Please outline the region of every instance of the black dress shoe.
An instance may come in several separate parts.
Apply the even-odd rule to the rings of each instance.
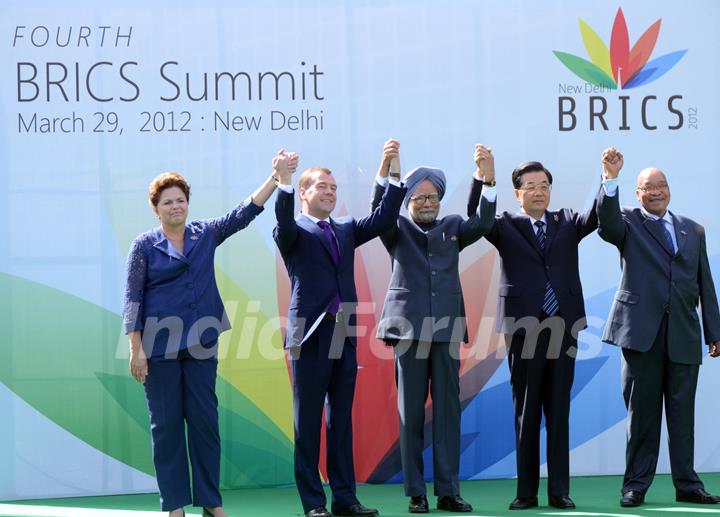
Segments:
[[[345,508],[333,508],[332,515],[337,516],[350,516],[367,517],[380,515],[378,509],[370,508],[366,507],[360,503],[355,504]]]
[[[409,513],[429,513],[429,506],[428,501],[426,495],[422,494],[424,495],[412,496],[409,503],[408,508]]]
[[[631,490],[624,493],[621,498],[620,503],[621,507],[636,507],[642,505],[644,501],[645,494],[637,491]]]
[[[523,510],[536,507],[538,506],[538,499],[536,495],[532,497],[519,497],[514,499],[509,506],[509,510]]]
[[[312,509],[306,512],[305,511],[305,516],[308,517],[332,517],[332,514],[324,507],[317,507],[319,508]]]
[[[575,509],[576,505],[569,496],[565,495],[563,496],[549,496],[549,506],[560,509]]]
[[[454,495],[452,496],[442,496],[438,497],[437,504],[437,508],[440,509],[455,512],[472,512],[472,506],[459,495]]]
[[[682,492],[676,491],[676,502],[685,502],[699,504],[716,504],[720,503],[720,496],[713,495],[701,488],[690,492]]]

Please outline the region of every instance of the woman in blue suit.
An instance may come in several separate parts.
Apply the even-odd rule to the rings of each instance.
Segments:
[[[248,225],[263,209],[264,204],[276,188],[275,177],[271,176],[246,200],[220,218],[187,222],[190,187],[181,175],[165,172],[154,179],[150,186],[149,199],[152,210],[160,222],[160,226],[139,236],[133,241],[128,259],[124,312],[124,327],[130,341],[130,371],[135,379],[144,384],[150,416],[154,462],[162,509],[174,517],[182,516],[186,505],[202,506],[205,517],[226,517],[219,492],[220,446],[217,405],[215,392],[218,335],[230,327],[216,284],[214,269],[215,250],[225,239]],[[273,161],[274,167],[286,167],[294,172],[297,162],[296,156],[279,153]],[[190,463],[192,467],[192,498],[186,448],[186,424]]]

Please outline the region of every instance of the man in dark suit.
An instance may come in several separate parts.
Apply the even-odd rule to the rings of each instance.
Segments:
[[[628,415],[626,467],[620,504],[627,508],[641,505],[654,476],[658,457],[664,398],[672,477],[678,502],[713,504],[720,502],[720,497],[707,493],[694,468],[694,409],[699,367],[702,361],[701,334],[697,308],[700,301],[705,338],[711,358],[720,355],[720,315],[707,255],[704,228],[692,220],[667,211],[671,194],[665,174],[657,168],[646,168],[638,175],[636,193],[641,208],[619,208],[617,178],[624,162],[622,154],[610,147],[603,152],[604,187],[598,202],[599,235],[606,241],[617,246],[621,256],[622,276],[604,332],[603,341],[622,347],[623,361],[622,385]]]
[[[553,176],[540,162],[533,161],[520,164],[512,174],[515,195],[522,211],[515,213],[504,212],[496,217],[494,225],[486,237],[497,249],[502,259],[502,274],[500,282],[496,326],[497,332],[504,332],[508,356],[515,413],[517,471],[517,495],[510,505],[511,510],[529,509],[538,506],[540,455],[539,443],[541,418],[545,414],[547,436],[548,492],[550,506],[563,509],[576,508],[569,495],[569,421],[570,393],[573,381],[578,332],[586,327],[584,302],[578,267],[578,247],[581,240],[597,228],[595,207],[582,214],[566,209],[548,212]],[[482,195],[494,199],[495,187],[483,186]],[[470,197],[467,213],[475,212],[477,197]]]
[[[396,225],[380,236],[392,259],[392,274],[376,336],[394,346],[400,432],[400,447],[405,493],[410,498],[409,513],[427,513],[429,509],[423,472],[425,405],[429,392],[433,402],[433,459],[434,487],[438,508],[456,512],[471,512],[473,507],[460,496],[459,476],[461,408],[459,391],[460,341],[467,342],[465,311],[459,275],[459,252],[482,237],[492,227],[496,204],[483,199],[479,210],[466,220],[457,214],[437,219],[446,184],[444,173],[439,169],[419,167],[407,174],[404,180],[407,191],[405,202],[409,216],[400,216]],[[490,149],[478,144],[475,157],[479,174],[488,182],[494,182],[494,161]],[[389,162],[383,161],[374,187],[373,208],[379,205],[389,173]],[[480,191],[483,183],[475,182],[472,187]]]
[[[326,498],[318,471],[322,411],[326,398],[327,454],[328,475],[333,496],[332,515],[377,516],[377,510],[363,506],[356,497],[352,441],[352,408],[357,370],[354,328],[357,297],[354,279],[354,260],[355,248],[386,231],[396,222],[405,191],[398,182],[393,181],[387,188],[379,205],[369,216],[357,220],[350,217],[329,218],[336,204],[336,182],[330,170],[323,168],[309,168],[299,178],[299,193],[303,212],[294,218],[294,196],[290,174],[281,157],[278,161],[279,189],[276,204],[277,225],[274,231],[274,239],[280,251],[291,280],[291,297],[284,345],[291,349],[295,430],[295,477],[304,512],[309,517],[331,517],[326,508]]]

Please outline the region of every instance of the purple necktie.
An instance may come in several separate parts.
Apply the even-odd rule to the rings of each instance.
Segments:
[[[326,220],[322,220],[317,223],[320,228],[321,228],[330,248],[331,252],[332,258],[336,266],[339,265],[340,257],[338,246],[330,225]],[[338,311],[340,304],[339,292],[337,292],[334,298],[330,303],[326,310],[327,313],[334,316]]]

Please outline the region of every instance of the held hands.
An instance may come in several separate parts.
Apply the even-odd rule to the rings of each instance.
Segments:
[[[476,144],[475,149],[474,160],[477,167],[475,174],[482,179],[484,183],[492,183],[495,179],[494,157],[492,153],[492,149],[481,144]]]
[[[708,343],[708,353],[711,357],[715,358],[720,356],[720,341],[716,341]]]
[[[286,153],[284,149],[281,149],[272,160],[273,171],[273,175],[278,179],[281,184],[288,185],[292,183],[292,175],[297,169],[299,158],[295,152]]]
[[[604,150],[602,154],[603,175],[603,179],[613,179],[617,178],[624,164],[624,159],[622,153],[611,147]]]
[[[391,163],[394,159],[399,160],[399,149],[400,145],[399,141],[390,138],[384,145],[380,166],[378,170],[378,175],[384,178],[391,174]],[[399,170],[392,172],[393,179],[399,179]]]

